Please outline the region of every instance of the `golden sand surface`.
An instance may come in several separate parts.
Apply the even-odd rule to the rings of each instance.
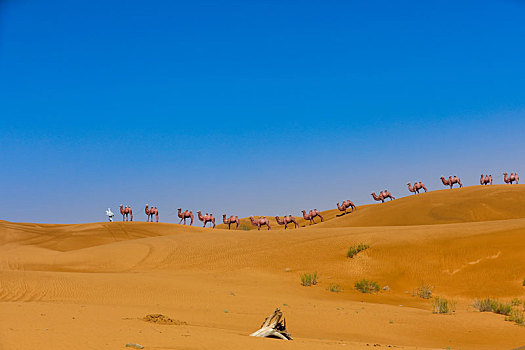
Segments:
[[[249,230],[206,229],[166,223],[125,222],[60,225],[0,222],[0,349],[125,349],[128,343],[142,344],[147,349],[512,349],[525,345],[525,327],[506,321],[505,316],[476,310],[471,306],[474,298],[525,299],[525,185],[498,185],[486,187],[477,186],[412,195],[382,204],[359,206],[356,212],[341,216],[337,209],[322,212],[326,222],[308,226],[301,217],[300,228],[286,230],[274,224],[271,230],[255,231],[246,218],[241,220]],[[283,312],[294,341],[248,337],[278,305]],[[456,302],[455,312],[448,314],[432,314],[432,299],[423,299],[411,294],[422,283],[433,285],[433,294]],[[363,278],[371,279],[391,290],[367,295],[355,290],[354,283]],[[300,282],[301,273],[318,272],[318,285],[303,287]],[[351,259],[346,256],[348,248],[359,243],[371,246]],[[336,293],[329,290],[331,284],[338,284],[343,291]]]

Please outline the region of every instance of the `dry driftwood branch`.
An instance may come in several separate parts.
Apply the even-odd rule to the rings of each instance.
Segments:
[[[271,315],[266,318],[262,325],[260,329],[249,335],[256,337],[269,337],[282,339],[287,340],[291,340],[293,339],[286,329],[286,322],[282,315],[279,306]]]

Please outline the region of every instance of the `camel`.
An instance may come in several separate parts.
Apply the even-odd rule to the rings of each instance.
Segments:
[[[238,218],[238,216],[230,216],[230,218],[226,219],[226,214],[223,214],[223,223],[228,225],[228,229],[230,229],[230,225],[234,223],[236,223],[236,229],[238,229],[240,222]]]
[[[349,208],[351,208],[351,212],[353,212],[356,208],[354,204],[349,200],[345,200],[344,202],[343,200],[341,207],[338,202],[337,205],[337,207],[339,211],[344,212],[342,215],[347,214],[347,211],[345,211]]]
[[[147,216],[147,222],[149,222],[150,221],[150,217],[151,217],[151,222],[153,222],[153,215],[154,215],[150,209],[148,204],[146,204],[145,209],[145,213]],[[150,208],[153,209],[153,208],[154,207]]]
[[[383,190],[385,191],[381,192],[381,195],[384,200],[386,200],[386,198],[390,198],[390,200],[394,200],[396,198],[387,190]]]
[[[182,212],[181,208],[178,208],[178,217],[182,219],[179,222],[179,224],[184,221],[184,225],[185,225],[186,219],[190,218],[191,219],[190,226],[193,224],[194,217],[192,211],[184,210],[186,211]]]
[[[256,221],[253,216],[249,216],[251,217],[249,218],[253,226],[258,226],[258,230],[260,230],[262,225],[263,227],[265,224],[268,228],[269,231],[271,229],[269,221],[266,217],[259,217]]]
[[[322,223],[324,221],[323,217],[317,209],[313,209],[312,211],[311,209],[307,215],[305,210],[302,210],[303,216],[304,219],[310,221],[310,225],[315,224],[314,218],[318,216],[320,217]]]
[[[517,185],[519,182],[519,178],[517,173],[511,173],[509,177],[508,174],[509,173],[503,173],[504,177],[504,182],[507,184],[513,184],[514,180],[515,181]]]
[[[294,223],[296,229],[299,226],[296,221],[294,217],[291,215],[286,216],[286,214],[282,219],[278,216],[275,216],[276,220],[279,225],[284,225],[285,227],[285,229],[287,229],[287,225],[291,223]]]
[[[342,212],[344,212],[344,213],[340,215],[343,215],[347,213],[347,211],[346,213],[347,208],[344,204],[344,201],[342,206],[339,205],[339,202],[337,202],[337,209]]]
[[[458,184],[460,188],[463,187],[462,182],[461,184],[460,178],[454,175],[454,177],[450,176],[449,177],[448,179],[444,179],[446,178],[442,176],[441,178],[442,182],[445,186],[450,186],[450,189],[452,189],[454,184]]]
[[[120,208],[120,212],[123,217],[123,221],[128,221],[128,214],[129,216],[129,221],[133,221],[133,215],[132,211],[131,206],[128,206],[124,207],[121,203]]]
[[[415,194],[419,194],[419,192],[422,188],[426,193],[427,191],[427,190],[425,186],[421,181],[419,182],[416,181],[412,187],[412,184],[410,182],[406,185],[408,185],[408,189],[409,191],[414,193]]]
[[[153,215],[155,215],[157,224],[159,220],[159,213],[157,207],[155,206],[156,207],[151,207],[149,211],[150,213],[151,218],[151,222],[153,222]]]
[[[344,201],[343,200],[343,205],[347,207],[347,208],[351,208],[351,212],[352,212],[357,209],[356,208],[356,207],[352,201],[348,200]]]
[[[215,219],[213,216],[213,214],[209,214],[207,213],[203,216],[201,212],[202,211],[198,211],[198,217],[200,221],[204,222],[203,228],[204,227],[206,227],[206,225],[209,221],[210,222],[213,224],[213,228],[215,228]]]
[[[482,185],[488,185],[488,184],[492,185],[493,183],[492,175],[485,175],[481,174],[480,183]]]
[[[511,172],[511,179],[512,179],[517,183],[515,184],[519,184],[519,177],[517,173],[512,174]]]
[[[309,215],[311,216],[312,223],[313,221],[315,225],[315,223],[314,218],[318,216],[321,220],[322,223],[324,220],[321,214],[317,209],[314,209],[309,211]]]
[[[384,198],[382,196],[382,192],[379,192],[379,196],[374,192],[371,193],[371,194],[374,200],[378,201],[382,201],[382,203],[384,202]]]

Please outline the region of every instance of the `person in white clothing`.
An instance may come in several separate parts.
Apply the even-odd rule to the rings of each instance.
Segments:
[[[110,210],[110,209],[109,207],[106,211],[106,215],[108,216],[109,220],[109,222],[113,222],[114,213]]]

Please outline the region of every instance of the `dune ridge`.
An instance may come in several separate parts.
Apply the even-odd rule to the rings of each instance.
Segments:
[[[161,223],[123,222],[62,225],[0,222],[0,310],[5,317],[0,324],[0,349],[27,349],[39,346],[82,349],[101,348],[125,348],[125,343],[139,343],[150,349],[246,349],[285,348],[312,349],[334,348],[363,349],[377,344],[405,349],[442,349],[447,347],[466,349],[513,349],[525,344],[525,328],[503,320],[504,316],[474,311],[472,299],[490,296],[504,300],[515,298],[525,300],[525,287],[521,286],[525,275],[525,187],[504,185],[437,191],[403,198],[382,204],[359,206],[355,213],[339,216],[337,210],[324,211],[325,223],[284,231],[282,226],[278,229],[254,231],[215,229]],[[268,339],[253,339],[248,336],[277,305],[283,309],[289,329],[295,340],[289,343]],[[456,312],[451,315],[431,314],[431,301],[412,296],[412,291],[422,282],[433,285],[435,294],[457,302]],[[369,295],[354,290],[354,282],[363,278],[375,280],[391,290]],[[166,326],[141,321],[145,315],[162,314],[180,321],[180,325]],[[312,287],[300,286],[301,273],[315,271],[319,273],[319,283]],[[345,253],[350,246],[359,243],[369,244],[370,248],[349,259]],[[332,284],[338,284],[343,291],[335,294],[327,289]]]

